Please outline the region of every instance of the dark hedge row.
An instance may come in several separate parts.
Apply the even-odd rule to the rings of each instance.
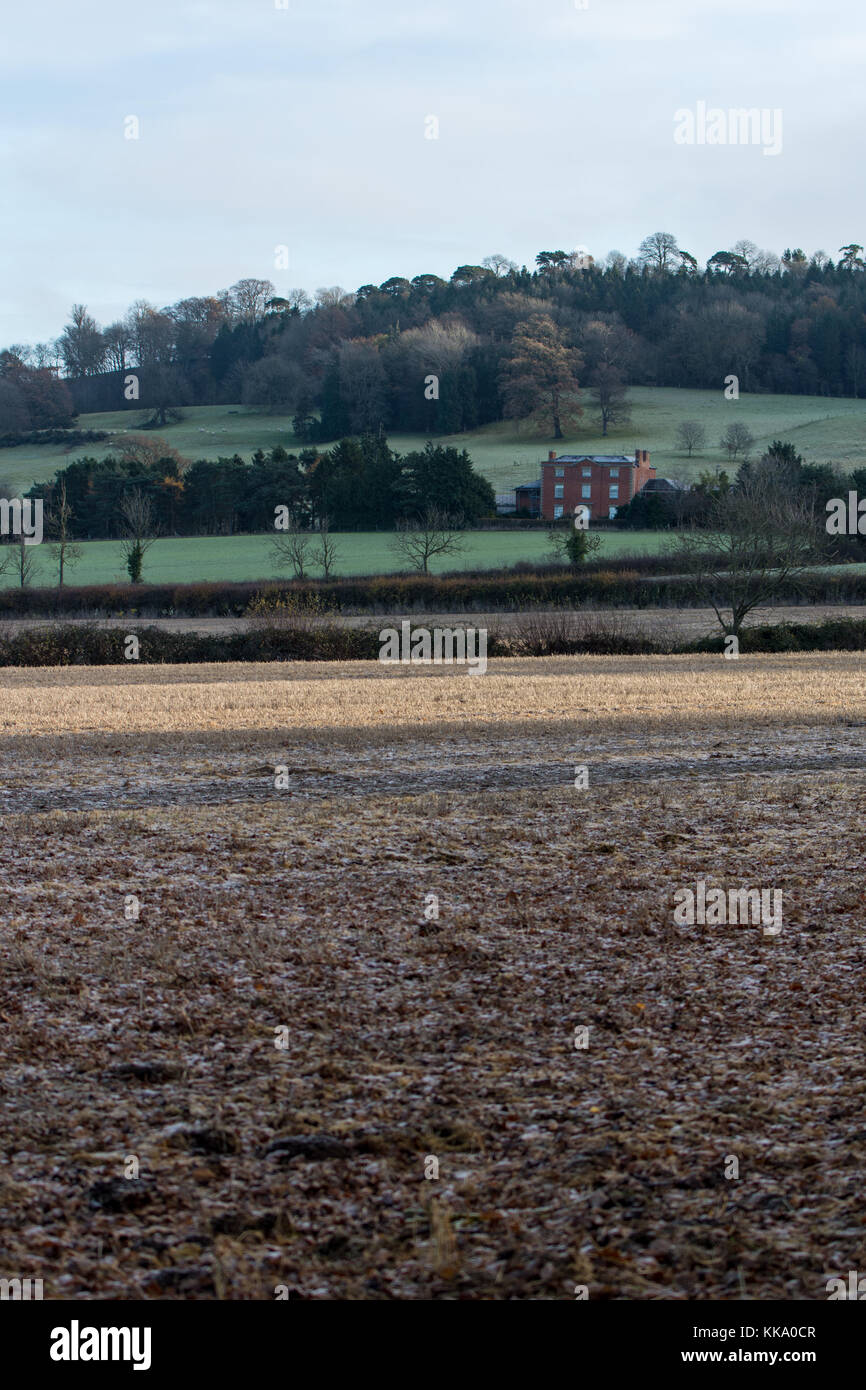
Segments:
[[[57,428],[50,429],[8,432],[0,435],[0,448],[33,445],[63,444],[71,446],[104,441],[110,437],[107,432],[98,430],[81,430]]]
[[[818,623],[785,623],[756,626],[744,629],[740,637],[740,653],[804,652],[841,650],[854,651],[866,650],[866,619],[839,618],[822,620]],[[683,651],[707,652],[722,651],[725,639],[712,637],[689,645]]]
[[[168,632],[153,627],[133,629],[140,645],[137,660],[126,658],[127,634],[121,629],[107,629],[94,626],[59,624],[55,626],[31,629],[0,640],[0,666],[126,665],[262,661],[350,660],[377,659],[380,645],[376,631],[329,627],[310,630],[261,631],[219,635]]]
[[[678,570],[676,557],[663,553],[621,554],[587,560],[580,566],[580,575],[585,576],[601,573],[631,573],[649,575],[669,574]],[[441,578],[468,577],[476,579],[532,574],[543,576],[573,574],[571,570],[565,570],[560,560],[547,563],[536,561],[519,561],[507,569],[496,571],[474,571],[455,576],[448,575]],[[569,528],[556,528],[565,531]]]
[[[705,607],[705,597],[688,576],[658,577],[642,576],[634,570],[609,567],[597,570],[553,570],[428,576],[414,575],[316,581],[79,586],[51,589],[10,587],[0,590],[0,618],[35,616],[178,617],[242,617],[255,595],[315,596],[327,610],[379,613],[510,611],[546,606],[600,605],[607,607]],[[779,603],[866,603],[866,575],[844,565],[831,570],[803,575],[775,596]]]
[[[261,583],[151,584],[120,584],[69,586],[63,588],[11,587],[0,589],[0,617],[97,617],[242,616],[251,598],[264,587]]]
[[[126,657],[128,634],[121,629],[61,625],[29,630],[10,638],[0,638],[0,666],[48,667],[53,666],[244,662],[377,660],[381,649],[377,627],[358,629],[328,627],[252,631],[247,633],[213,636],[196,633],[173,633],[154,628],[138,628],[139,652],[136,662]],[[740,653],[847,650],[866,651],[866,619],[839,619],[814,623],[769,625],[745,629],[740,638]],[[674,647],[659,644],[646,635],[598,627],[566,641],[552,634],[548,644],[536,641],[530,646],[534,655],[577,654],[646,654],[722,652],[722,636]],[[487,653],[490,657],[511,655],[525,643],[505,640],[489,631]]]

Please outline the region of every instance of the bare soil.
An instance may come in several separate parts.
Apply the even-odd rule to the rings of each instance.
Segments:
[[[312,1299],[572,1299],[583,1284],[591,1299],[826,1299],[826,1278],[864,1267],[864,1062],[866,687],[858,654],[741,658],[562,658],[494,663],[485,678],[378,667],[86,668],[0,672],[4,856],[0,864],[0,1274],[43,1278],[46,1298],[274,1299],[278,1290]],[[703,880],[708,886],[780,888],[783,930],[772,937],[758,925],[676,925],[673,893]]]

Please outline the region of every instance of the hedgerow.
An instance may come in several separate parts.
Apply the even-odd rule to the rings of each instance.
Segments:
[[[378,660],[381,645],[378,625],[352,629],[334,624],[264,627],[228,634],[180,633],[152,627],[106,628],[88,624],[55,624],[0,638],[0,667],[51,667],[55,666],[245,662]],[[537,624],[530,619],[508,635],[487,630],[487,656],[606,655],[651,655],[723,652],[724,638],[714,636],[685,644],[662,643],[645,633],[620,624],[610,615],[594,614],[575,626],[551,620],[548,614]],[[866,619],[833,619],[815,623],[766,625],[744,629],[740,636],[740,653],[843,650],[866,650]],[[134,662],[127,657],[129,634],[138,637],[138,656]]]
[[[8,587],[0,590],[0,618],[23,617],[243,617],[258,594],[316,596],[331,611],[380,613],[514,611],[542,606],[671,607],[705,607],[707,594],[688,576],[641,575],[634,567],[618,569],[609,562],[604,569],[481,572],[438,576],[396,575],[322,580],[80,586],[57,588]],[[840,565],[831,570],[811,571],[796,578],[773,596],[779,604],[866,603],[866,572]]]

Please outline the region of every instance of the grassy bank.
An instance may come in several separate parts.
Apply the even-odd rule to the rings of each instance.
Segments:
[[[839,462],[848,470],[866,462],[866,403],[862,400],[808,396],[742,394],[737,402],[725,400],[722,389],[711,391],[639,387],[630,389],[631,424],[613,427],[603,439],[589,407],[577,432],[556,444],[557,452],[632,452],[637,446],[649,448],[660,476],[696,477],[703,469],[726,465],[726,457],[717,445],[720,435],[733,420],[747,424],[755,436],[757,452],[767,447],[776,438],[790,439],[809,460]],[[185,407],[183,420],[159,431],[179,452],[192,459],[239,454],[248,460],[254,451],[280,444],[292,451],[302,447],[292,432],[291,415],[266,414],[236,405]],[[441,438],[441,442],[467,448],[477,468],[500,491],[537,477],[539,464],[552,442],[504,421],[471,432]],[[62,445],[25,446],[0,450],[0,478],[22,488],[50,477],[60,467],[85,453],[101,458],[111,451],[111,442],[74,447],[68,454]],[[144,415],[139,409],[79,416],[78,429],[136,432]],[[688,418],[702,421],[707,432],[707,447],[690,460],[676,442],[677,425]],[[428,436],[394,434],[389,441],[400,453],[423,446]]]

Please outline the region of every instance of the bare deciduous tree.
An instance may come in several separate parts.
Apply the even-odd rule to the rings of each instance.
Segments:
[[[158,537],[154,508],[150,499],[137,487],[123,495],[118,509],[123,533],[120,546],[124,563],[132,583],[141,583],[144,556]]]
[[[614,424],[626,425],[631,422],[630,407],[624,382],[618,369],[614,365],[601,364],[596,370],[593,380],[591,393],[598,409],[603,438],[607,436],[609,425]]]
[[[249,277],[240,280],[230,287],[229,293],[236,318],[242,322],[253,325],[264,316],[266,302],[275,295],[275,288],[270,280]]]
[[[498,252],[492,255],[484,258],[482,262],[483,267],[493,271],[498,278],[518,270],[517,264]]]
[[[455,553],[462,549],[463,543],[459,535],[461,518],[452,516],[437,508],[429,508],[418,520],[400,522],[392,543],[392,549],[411,564],[413,568],[424,574],[429,573],[429,561],[436,556]]]
[[[625,255],[617,249],[614,249],[609,252],[604,261],[604,267],[608,270],[619,275],[624,275],[628,265],[628,261]]]
[[[735,458],[739,456],[745,457],[754,442],[754,437],[749,427],[740,422],[734,422],[727,427],[720,439],[720,447],[727,451],[729,458]]]
[[[13,548],[13,559],[14,571],[22,588],[29,584],[36,564],[35,546],[28,545],[23,533],[16,542]]]
[[[744,482],[713,497],[704,527],[679,530],[669,549],[680,570],[692,575],[699,593],[712,608],[725,634],[739,635],[745,619],[754,608],[770,601],[818,557],[826,540],[811,497],[791,492],[779,468],[759,468]]]
[[[670,271],[678,262],[678,256],[679,250],[676,238],[671,233],[657,232],[645,238],[641,243],[639,249],[639,263],[647,268],[660,273]]]
[[[633,366],[638,350],[637,336],[617,319],[616,315],[606,315],[593,318],[584,323],[578,333],[578,345],[588,370],[593,373],[602,366],[615,368],[626,381]]]
[[[133,345],[132,337],[128,325],[122,321],[117,321],[110,324],[103,332],[103,339],[106,351],[106,361],[108,369],[122,372],[126,370],[128,356]]]
[[[16,559],[15,547],[13,542],[4,535],[0,535],[0,576],[14,566]],[[0,499],[11,501],[16,495],[15,490],[10,483],[0,479]]]
[[[679,423],[676,431],[677,443],[681,449],[685,449],[690,457],[695,449],[702,449],[706,441],[706,429],[699,421],[687,420]]]
[[[741,239],[735,243],[731,249],[732,253],[741,257],[745,260],[750,274],[761,273],[771,273],[778,269],[780,263],[779,258],[776,254],[770,251],[760,249],[755,243],[748,239]]]
[[[407,329],[401,336],[400,346],[421,369],[442,375],[448,370],[457,366],[468,351],[479,343],[478,335],[455,315],[447,320],[431,319],[421,327]]]
[[[69,323],[64,330],[59,340],[67,372],[70,377],[79,378],[96,374],[101,370],[105,359],[105,343],[96,321],[88,312],[85,305],[76,304],[72,306]]]
[[[338,547],[335,539],[330,531],[330,526],[328,516],[322,516],[319,521],[317,543],[312,556],[313,562],[320,566],[325,579],[330,578],[339,557]]]
[[[295,578],[306,579],[307,567],[310,562],[309,551],[312,540],[312,534],[301,527],[296,515],[292,513],[289,518],[289,526],[275,535],[271,549],[272,562],[279,571],[289,565]]]
[[[321,308],[335,308],[346,307],[354,303],[354,295],[337,285],[328,287],[319,287],[315,293],[315,301]]]
[[[295,309],[300,313],[306,312],[312,307],[313,301],[310,295],[302,288],[295,287],[288,290],[284,297],[290,308]]]
[[[50,547],[50,552],[57,567],[58,587],[63,587],[65,570],[73,565],[81,558],[82,550],[80,546],[74,543],[71,529],[72,509],[68,502],[65,479],[59,486],[57,496],[46,510],[45,528],[54,543]]]

